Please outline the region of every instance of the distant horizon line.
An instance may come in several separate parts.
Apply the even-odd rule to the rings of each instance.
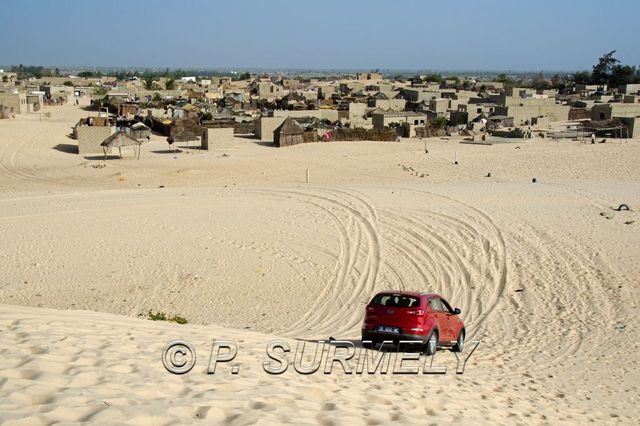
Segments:
[[[421,73],[456,74],[470,75],[475,74],[499,74],[503,73],[524,74],[535,74],[539,73],[548,74],[570,74],[579,71],[588,71],[588,69],[547,69],[458,69],[434,68],[317,68],[279,67],[187,67],[153,66],[94,66],[84,65],[80,66],[60,65],[24,64],[8,64],[0,65],[0,69],[8,70],[12,67],[16,67],[20,65],[31,67],[41,67],[51,69],[57,68],[63,71],[157,71],[167,70],[172,71],[217,72],[291,73],[297,72],[326,74],[333,73],[364,73],[377,72],[383,74]]]

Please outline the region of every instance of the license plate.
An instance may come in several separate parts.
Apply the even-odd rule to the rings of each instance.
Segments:
[[[378,332],[389,333],[399,333],[399,328],[395,327],[382,326],[378,326],[377,330]]]

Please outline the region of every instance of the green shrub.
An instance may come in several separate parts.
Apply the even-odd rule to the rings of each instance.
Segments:
[[[180,315],[176,315],[172,317],[169,316],[164,313],[159,311],[154,313],[152,310],[149,310],[147,316],[148,319],[154,321],[163,321],[174,322],[178,324],[187,324],[188,320]]]

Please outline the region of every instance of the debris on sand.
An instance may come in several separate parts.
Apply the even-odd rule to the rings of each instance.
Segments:
[[[617,209],[617,211],[629,211],[630,209],[628,205],[623,203],[622,205],[621,203]]]
[[[398,164],[398,166],[402,168],[403,171],[417,177],[423,178],[430,175],[427,173],[421,172],[417,170],[412,167],[403,165],[404,164]]]

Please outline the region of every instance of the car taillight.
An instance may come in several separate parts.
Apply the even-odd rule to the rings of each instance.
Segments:
[[[413,315],[419,316],[424,315],[425,311],[423,309],[419,309],[417,310],[412,310],[408,311],[408,314]]]

